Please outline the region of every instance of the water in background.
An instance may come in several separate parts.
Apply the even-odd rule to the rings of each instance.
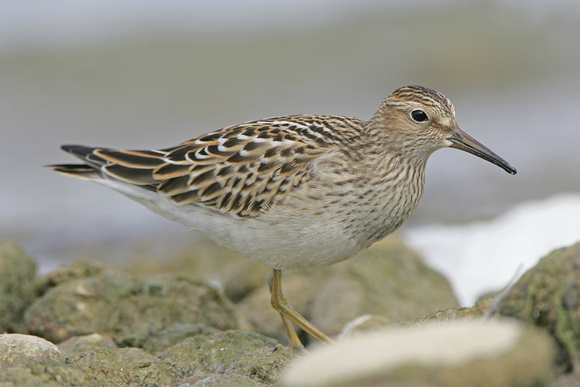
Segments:
[[[49,3],[39,1],[5,2],[0,5],[0,212],[0,238],[14,238],[41,260],[44,270],[80,254],[73,246],[92,244],[100,247],[101,255],[131,249],[133,240],[154,240],[161,252],[176,241],[186,242],[193,234],[105,188],[55,174],[42,165],[72,161],[58,147],[65,143],[137,148],[168,147],[182,141],[231,124],[271,116],[300,113],[341,114],[369,118],[384,97],[395,88],[408,84],[421,84],[441,91],[454,102],[460,126],[518,168],[519,174],[512,177],[496,167],[461,151],[441,150],[432,157],[428,166],[426,191],[420,207],[404,230],[437,222],[456,223],[497,216],[521,202],[544,198],[563,192],[580,192],[580,22],[580,7],[576,1],[530,2],[459,1],[431,2],[325,1],[284,3],[253,0],[248,2],[173,1],[145,5],[141,2],[87,1],[82,3],[63,0]]]

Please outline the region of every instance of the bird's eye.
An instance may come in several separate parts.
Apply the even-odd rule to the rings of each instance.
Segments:
[[[413,110],[410,115],[412,119],[416,122],[420,123],[428,121],[429,119],[426,113],[422,110],[416,109],[417,110]]]

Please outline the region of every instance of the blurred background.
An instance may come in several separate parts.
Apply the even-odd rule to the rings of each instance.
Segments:
[[[232,124],[267,117],[299,113],[340,114],[369,119],[385,96],[402,85],[419,84],[439,90],[454,102],[460,127],[514,165],[520,171],[516,177],[466,153],[445,149],[433,155],[428,165],[426,190],[420,207],[400,232],[405,239],[451,279],[463,303],[468,304],[481,292],[503,286],[522,262],[525,268],[550,249],[580,239],[580,4],[577,0],[475,1],[352,1],[342,0],[277,2],[262,0],[228,1],[179,1],[27,0],[0,4],[0,238],[13,238],[40,261],[41,273],[87,253],[86,246],[99,247],[99,256],[114,260],[140,248],[157,249],[159,254],[192,240],[194,234],[106,188],[58,175],[42,165],[74,161],[58,149],[64,143],[142,149],[166,147]]]

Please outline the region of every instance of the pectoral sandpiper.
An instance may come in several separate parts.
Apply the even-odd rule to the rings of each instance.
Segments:
[[[351,117],[330,115],[297,115],[264,119],[232,126],[206,134],[173,147],[159,150],[124,150],[65,145],[61,148],[83,160],[83,164],[54,165],[54,170],[79,178],[95,181],[110,187],[145,205],[154,211],[198,231],[216,242],[273,267],[270,285],[272,306],[281,314],[292,347],[302,347],[291,322],[321,342],[332,343],[331,339],[294,310],[282,294],[281,275],[283,270],[330,265],[347,259],[396,230],[415,210],[423,193],[425,168],[428,157],[436,150],[446,147],[461,149],[499,166],[512,175],[516,173],[515,168],[458,128],[452,103],[439,92],[420,86],[407,86],[396,90],[387,97],[369,121]]]

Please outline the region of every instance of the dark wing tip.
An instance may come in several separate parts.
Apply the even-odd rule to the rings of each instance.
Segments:
[[[61,149],[65,151],[66,152],[73,154],[82,158],[85,158],[92,153],[97,148],[93,147],[89,147],[81,145],[70,144],[66,144],[61,146]]]
[[[89,179],[93,179],[102,177],[102,174],[99,169],[104,160],[96,157],[92,152],[97,148],[78,145],[61,145],[61,149],[77,157],[87,164],[58,164],[46,165],[46,167],[52,168],[54,171],[80,178]]]
[[[105,149],[104,148],[92,147],[85,146],[81,145],[73,145],[67,144],[61,146],[61,149],[75,156],[85,162],[96,168],[99,168],[107,164],[107,160],[97,155],[96,151]]]

